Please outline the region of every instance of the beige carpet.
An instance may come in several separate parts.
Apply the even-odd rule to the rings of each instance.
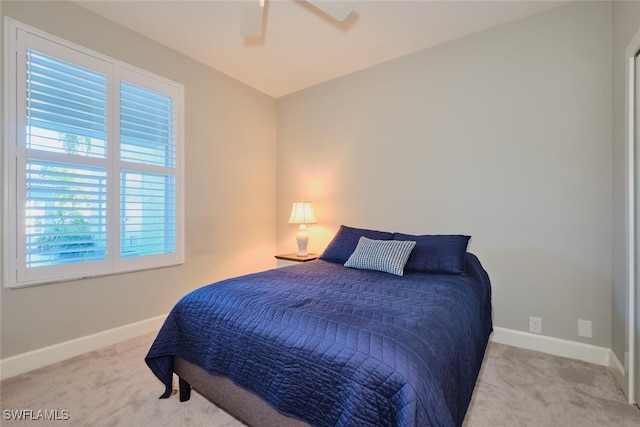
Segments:
[[[154,336],[146,335],[0,382],[2,415],[0,422],[2,426],[46,426],[53,425],[76,426],[197,426],[234,427],[242,424],[195,393],[189,402],[180,403],[177,396],[163,400],[158,399],[164,388],[146,366],[143,359]],[[608,368],[493,343],[487,351],[483,368],[463,427],[563,427],[640,426],[640,410],[633,406],[627,405]],[[7,410],[31,410],[34,418],[38,416],[38,410],[57,410],[59,418],[64,418],[67,410],[69,419],[56,421],[33,420],[23,421],[7,420]]]

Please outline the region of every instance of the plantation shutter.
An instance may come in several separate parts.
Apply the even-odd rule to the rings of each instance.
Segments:
[[[105,75],[27,48],[26,69],[26,213],[25,217],[26,239],[26,268],[102,260],[106,258],[106,204],[107,194],[106,167],[100,162],[87,162],[89,157],[105,159],[106,155],[106,132],[107,79]]]
[[[3,200],[7,201],[2,220],[6,224],[3,248],[3,286],[13,288],[177,265],[184,262],[183,131],[184,85],[127,64],[6,18],[6,137],[2,147],[6,166]]]
[[[121,171],[120,181],[121,185],[121,224],[120,255],[124,258],[140,256],[176,253],[176,156],[174,99],[169,96],[123,80],[120,89],[121,108],[120,113],[120,127],[121,161],[126,165]]]
[[[36,149],[52,152],[72,153],[104,158],[106,154],[106,142],[107,126],[106,119],[107,97],[107,81],[105,75],[27,48],[27,148]]]

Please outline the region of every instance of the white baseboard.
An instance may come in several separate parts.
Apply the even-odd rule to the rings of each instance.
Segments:
[[[611,349],[610,352],[610,367],[613,374],[621,390],[623,391],[624,395],[628,397],[628,386],[625,372],[625,368]]]
[[[0,360],[0,379],[8,378],[110,345],[151,332],[159,330],[167,315],[162,315],[134,323],[28,352]],[[576,342],[525,332],[498,327],[494,327],[490,340],[494,342],[580,360],[612,368],[616,376],[621,375],[624,379],[624,369],[613,352],[608,348]]]
[[[609,348],[596,346],[552,337],[526,332],[518,331],[499,327],[495,327],[490,339],[493,342],[524,348],[564,357],[580,360],[600,365],[610,367],[612,362],[610,356],[614,354]]]
[[[13,356],[0,360],[0,379],[8,378],[39,368],[110,345],[135,337],[159,330],[167,315],[162,315],[97,333]]]
[[[625,375],[625,369],[623,365],[612,350],[610,350],[610,366],[614,372],[614,375],[620,375],[623,379]]]

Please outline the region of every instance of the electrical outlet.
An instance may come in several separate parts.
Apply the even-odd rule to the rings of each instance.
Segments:
[[[535,333],[542,333],[542,322],[541,318],[537,317],[530,316],[529,319],[529,331]]]
[[[592,322],[587,320],[578,320],[578,335],[582,337],[592,338]]]

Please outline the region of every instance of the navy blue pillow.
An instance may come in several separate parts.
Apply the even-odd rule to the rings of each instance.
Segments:
[[[462,235],[422,235],[418,236],[398,233],[394,233],[393,240],[405,240],[416,241],[416,244],[405,266],[405,271],[412,271],[466,275],[465,266],[465,256],[470,236]]]
[[[354,228],[341,225],[335,236],[321,255],[319,259],[331,262],[343,264],[347,261],[354,251],[361,236],[376,240],[392,240],[394,233],[373,230]]]

